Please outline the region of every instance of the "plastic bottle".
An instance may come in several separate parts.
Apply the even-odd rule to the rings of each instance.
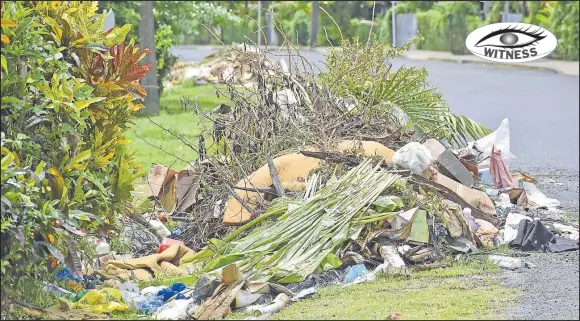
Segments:
[[[166,237],[171,235],[171,233],[163,223],[157,220],[150,220],[149,222],[154,229],[156,230],[157,234],[158,237],[163,238],[161,237]]]
[[[465,218],[469,224],[471,228],[475,233],[479,227],[480,226],[476,223],[474,218],[471,213],[471,209],[467,207],[463,209],[463,213]]]
[[[110,248],[109,244],[103,241],[99,240],[97,240],[96,243],[96,253],[98,256],[102,256],[106,255],[110,253]]]

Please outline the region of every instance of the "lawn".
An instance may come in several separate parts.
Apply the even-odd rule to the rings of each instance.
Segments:
[[[181,100],[183,96],[193,102],[197,101],[201,110],[210,111],[220,104],[226,101],[226,99],[217,97],[215,88],[211,85],[194,86],[187,84],[181,87],[166,89],[163,93],[160,100],[160,115],[148,117],[141,115],[136,119],[134,129],[127,131],[127,137],[133,141],[132,146],[137,160],[147,171],[153,162],[170,166],[180,170],[186,166],[186,162],[195,160],[197,153],[191,147],[164,129],[165,128],[178,135],[185,141],[196,149],[198,138],[203,129],[211,128],[209,123],[200,119],[191,108],[182,108]],[[167,154],[166,152],[173,154],[174,156]],[[165,152],[158,148],[162,148]]]
[[[313,296],[295,303],[271,318],[275,320],[304,319],[316,320],[347,319],[386,320],[390,313],[400,313],[403,319],[425,320],[430,319],[501,319],[503,310],[519,293],[515,290],[503,288],[492,275],[500,270],[482,257],[478,257],[448,268],[413,273],[408,277],[380,277],[375,281],[343,288],[342,286],[333,286],[321,289]],[[233,313],[227,319],[243,319],[251,314],[245,313]]]

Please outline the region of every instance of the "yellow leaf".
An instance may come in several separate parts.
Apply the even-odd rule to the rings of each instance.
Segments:
[[[133,141],[126,139],[125,140],[121,140],[117,141],[117,145],[122,145],[129,144]]]
[[[96,97],[86,100],[76,101],[74,104],[75,109],[80,111],[81,110],[89,106],[90,104],[104,100],[107,97]]]
[[[112,152],[108,154],[99,158],[99,160],[102,166],[103,165],[104,165],[110,161],[110,160],[114,155],[114,153]]]
[[[43,20],[45,23],[51,27],[53,31],[54,38],[59,44],[61,41],[61,40],[63,32],[62,30],[56,21],[50,17],[44,17]]]
[[[131,104],[130,106],[130,110],[134,112],[144,108],[146,107],[142,104]]]
[[[49,179],[49,184],[51,188],[53,199],[60,199],[63,194],[64,183],[64,179],[62,175],[58,169],[54,167],[53,167],[48,170],[48,173],[52,175],[51,179]]]
[[[9,44],[10,42],[9,38],[4,34],[1,34],[0,37],[0,41],[5,44]]]
[[[74,157],[70,160],[69,164],[65,166],[64,170],[67,171],[74,168],[79,168],[77,165],[78,164],[88,159],[91,155],[91,151],[90,150],[86,150],[84,151],[79,153]],[[83,168],[82,164],[80,168]]]
[[[0,18],[0,24],[2,27],[13,28],[19,26],[11,20],[2,18],[1,20]]]

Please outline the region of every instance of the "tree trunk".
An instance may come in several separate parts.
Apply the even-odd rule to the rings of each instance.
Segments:
[[[318,1],[312,1],[312,9],[311,28],[311,32],[310,43],[311,47],[313,47],[318,44],[317,43],[318,26],[319,6]]]
[[[139,8],[140,19],[139,26],[139,44],[142,49],[148,48],[150,50],[150,54],[146,55],[143,60],[143,64],[151,64],[151,68],[149,71],[141,81],[141,85],[145,90],[147,94],[145,100],[146,112],[149,114],[155,115],[159,114],[159,89],[157,79],[157,66],[154,34],[155,34],[153,6],[153,1],[143,1]]]

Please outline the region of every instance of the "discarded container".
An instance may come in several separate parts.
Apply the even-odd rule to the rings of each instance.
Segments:
[[[349,266],[347,269],[345,277],[343,283],[347,284],[352,282],[360,276],[367,274],[368,272],[364,264],[357,264],[359,265]]]
[[[463,209],[463,214],[473,232],[477,231],[478,227],[479,227],[471,213],[471,209],[467,207]]]
[[[171,235],[171,233],[163,223],[157,220],[150,220],[149,222],[151,226],[155,229],[158,237],[166,237],[170,235]]]
[[[165,237],[161,240],[157,253],[161,253],[162,252],[171,246],[177,244],[185,245],[183,241],[176,240],[169,238]]]
[[[110,248],[109,244],[101,240],[97,240],[96,243],[96,249],[95,249],[97,257],[98,256],[102,256],[106,255],[110,253]]]
[[[490,261],[500,267],[509,269],[514,270],[523,267],[523,263],[521,259],[506,256],[498,255],[489,255],[488,257]]]
[[[288,295],[284,293],[279,293],[276,297],[271,304],[267,305],[268,306],[261,307],[254,311],[254,316],[269,315],[271,315],[278,312],[283,308],[289,303],[291,299]]]

